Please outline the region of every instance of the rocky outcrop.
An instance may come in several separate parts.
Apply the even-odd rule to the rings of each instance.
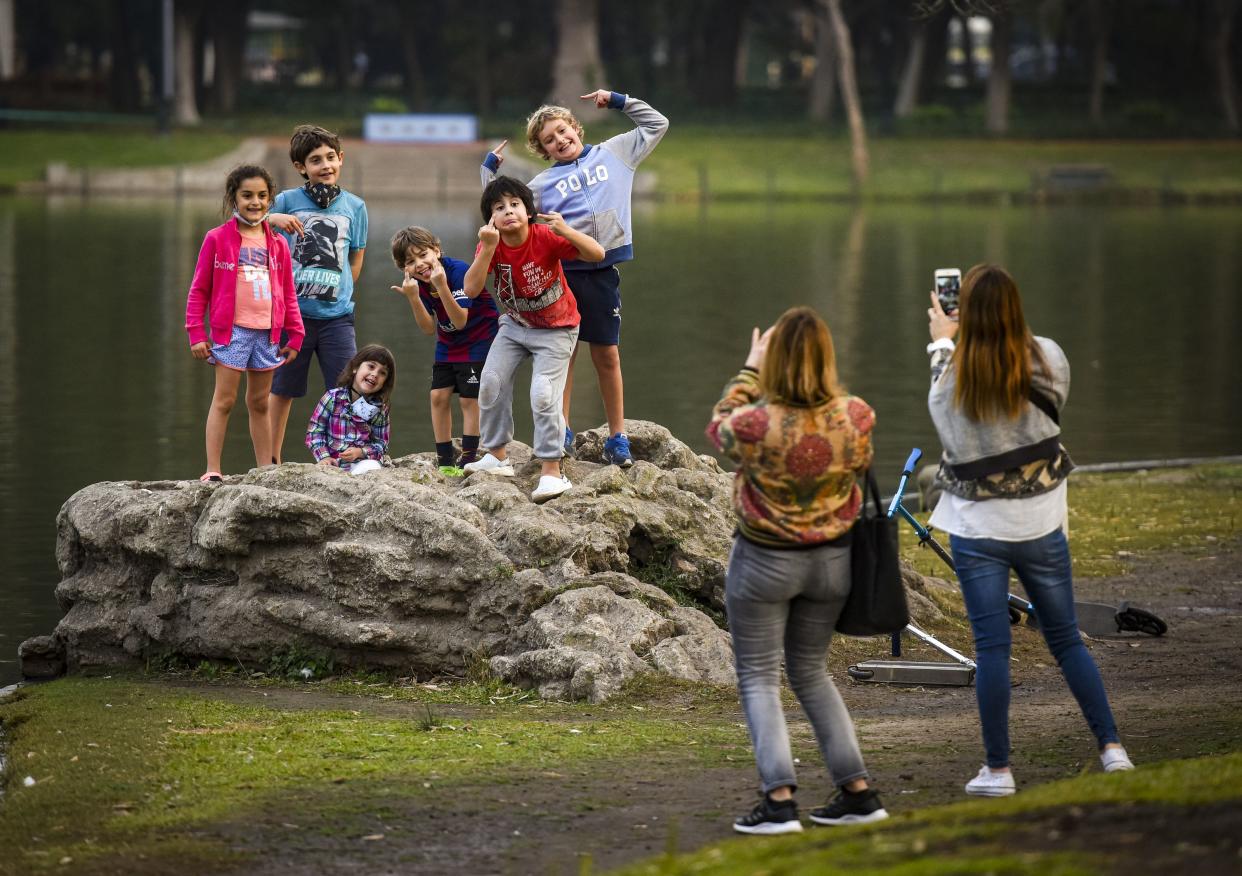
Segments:
[[[700,457],[658,425],[630,420],[628,427],[636,462],[628,471],[601,464],[602,434],[578,434],[575,458],[565,464],[575,488],[550,503],[535,506],[528,497],[539,471],[523,444],[509,446],[519,474],[509,479],[479,473],[463,480],[443,478],[428,455],[400,458],[393,467],[356,479],[330,467],[291,463],[257,470],[211,485],[194,482],[99,483],[85,488],[66,501],[57,520],[58,599],[66,613],[53,635],[23,645],[25,671],[42,676],[89,666],[135,663],[160,652],[262,665],[283,648],[323,653],[341,664],[389,667],[421,676],[462,675],[468,665],[486,657],[494,674],[555,698],[605,699],[636,673],[655,672],[686,679],[725,683],[734,680],[729,636],[705,613],[722,609],[724,568],[731,535],[730,478],[711,457]]]

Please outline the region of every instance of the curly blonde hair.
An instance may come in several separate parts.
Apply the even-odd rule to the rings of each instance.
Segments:
[[[539,140],[539,135],[543,128],[549,121],[558,120],[563,120],[575,130],[579,138],[583,137],[584,133],[582,125],[568,108],[555,105],[543,105],[533,112],[527,120],[526,133],[526,148],[533,154],[546,160],[550,158]]]

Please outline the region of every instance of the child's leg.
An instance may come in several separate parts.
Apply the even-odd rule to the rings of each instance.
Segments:
[[[534,357],[530,393],[531,406],[534,423],[534,454],[542,462],[542,474],[559,476],[563,445],[564,423],[561,403],[571,357],[576,345],[578,332],[576,328],[531,330],[528,337],[528,345]]]
[[[480,380],[479,403],[482,447],[496,458],[504,460],[507,456],[506,446],[513,436],[512,400],[514,376],[517,368],[531,353],[521,339],[532,331],[512,324],[508,319],[502,319],[498,333],[490,348]]]
[[[623,383],[618,344],[592,344],[590,346],[591,357],[597,376],[608,425],[609,437],[624,431]]]
[[[270,464],[273,458],[272,430],[269,409],[270,391],[274,374],[271,370],[247,371],[246,401],[249,417],[249,428],[256,459],[256,468]]]
[[[242,372],[216,363],[215,367],[215,386],[205,429],[206,443],[207,471],[220,473],[223,443],[225,438],[229,417],[236,401],[241,379]]]
[[[299,355],[293,362],[281,365],[274,373],[268,406],[272,448],[271,461],[277,463],[281,462],[283,445],[288,420],[294,399],[305,395],[311,358],[315,354],[318,344],[319,327],[323,321],[304,317],[305,336]],[[286,332],[282,336],[282,345],[288,342],[288,336]]]
[[[452,431],[451,400],[453,391],[452,387],[444,387],[431,390],[430,397],[431,417],[434,439],[437,444],[452,441]]]
[[[480,433],[480,412],[478,400],[474,398],[461,397],[459,401],[462,413],[463,427],[463,438],[470,436],[478,437]]]
[[[577,344],[574,350],[571,354],[569,365],[567,369],[562,408],[563,412],[563,418],[567,427],[570,422],[570,410],[572,397],[573,381],[573,374],[577,356]]]

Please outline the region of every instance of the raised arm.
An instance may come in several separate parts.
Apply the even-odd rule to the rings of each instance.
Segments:
[[[509,141],[505,139],[487,153],[480,167],[481,184],[484,188],[497,176],[499,169],[504,160],[504,151]]]
[[[463,290],[467,296],[472,299],[477,297],[482,291],[485,285],[488,272],[500,238],[499,231],[495,228],[493,219],[480,228],[478,234],[480,246],[472,263],[466,273],[463,285]]]
[[[468,310],[457,299],[456,295],[465,293],[452,290],[442,264],[437,261],[430,272],[429,281],[455,329],[462,329],[469,320]]]
[[[606,143],[607,147],[621,158],[630,168],[634,168],[654,150],[668,129],[669,120],[644,101],[605,89],[601,89],[589,94],[583,95],[581,99],[593,101],[598,108],[620,109],[637,125],[633,130],[609,139]]]

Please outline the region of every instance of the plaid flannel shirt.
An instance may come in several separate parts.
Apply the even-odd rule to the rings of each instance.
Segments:
[[[349,447],[360,447],[367,458],[380,462],[386,454],[390,435],[389,409],[385,404],[368,422],[360,419],[350,411],[351,400],[349,387],[338,387],[327,391],[317,404],[310,418],[305,442],[317,462],[329,457],[337,458]]]

